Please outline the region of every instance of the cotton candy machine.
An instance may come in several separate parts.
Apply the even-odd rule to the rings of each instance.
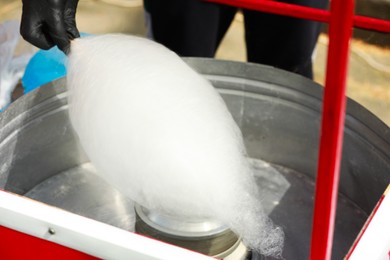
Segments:
[[[217,256],[221,252],[241,260],[247,253],[236,236],[219,223],[203,221],[181,226],[183,221],[176,222],[170,218],[159,216],[139,206],[134,211],[134,203],[120,194],[106,183],[92,174],[95,170],[82,150],[68,120],[65,80],[61,79],[44,86],[17,100],[0,116],[0,188],[44,202],[48,204],[128,230],[136,229],[140,233],[161,238],[202,252]],[[256,171],[256,180],[262,191],[266,210],[275,223],[283,228],[286,235],[284,254],[285,259],[307,259],[309,254],[314,187],[318,149],[322,87],[305,78],[269,67],[251,64],[197,58],[185,60],[193,67],[209,79],[220,92],[243,133],[249,155]],[[340,259],[345,255],[370,212],[390,181],[390,129],[372,114],[353,101],[348,100],[341,179],[333,252],[334,259]],[[257,252],[247,254],[247,259],[261,259]],[[203,238],[194,245],[188,246],[182,237],[190,237],[191,243]],[[268,177],[261,173],[261,167],[268,167]],[[271,165],[265,166],[258,159],[266,160]],[[210,244],[217,244],[217,249],[211,249]],[[240,249],[240,254],[232,255]]]

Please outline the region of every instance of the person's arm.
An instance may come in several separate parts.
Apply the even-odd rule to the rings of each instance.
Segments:
[[[80,36],[76,26],[75,17],[78,0],[22,0],[23,6],[21,25],[20,32],[23,38],[27,41],[39,48],[47,50],[56,45],[65,53],[69,53],[70,41]]]

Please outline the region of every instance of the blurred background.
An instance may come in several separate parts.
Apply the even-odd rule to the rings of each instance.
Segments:
[[[390,126],[390,34],[380,33],[365,30],[355,29],[351,48],[347,95],[361,104]],[[112,32],[126,33],[144,36],[146,32],[142,0],[80,0],[77,15],[77,21],[80,31],[96,34]],[[215,58],[228,60],[245,61],[246,57],[244,38],[243,16],[238,12],[220,47]],[[390,20],[390,0],[356,0],[356,14]],[[314,56],[314,65],[315,81],[324,84],[328,38],[326,32],[326,25],[319,39]],[[20,19],[22,5],[20,0],[0,0],[0,23],[7,20]],[[17,92],[14,96],[19,96],[21,91]]]

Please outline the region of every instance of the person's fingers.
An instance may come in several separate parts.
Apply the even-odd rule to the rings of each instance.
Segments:
[[[76,26],[76,24],[75,20],[71,21],[65,20],[66,28],[66,30],[71,41],[72,40],[80,37],[80,34]]]
[[[77,7],[79,0],[68,0],[66,4],[66,7],[71,9],[73,10],[77,10]]]
[[[23,38],[28,42],[37,47],[42,49],[47,50],[51,48],[55,45],[52,41],[50,37],[44,32],[44,26],[43,22],[36,20],[30,18],[23,15],[22,16],[22,17],[20,29],[20,33]]]
[[[78,0],[69,0],[66,2],[65,9],[64,17],[67,33],[68,31],[68,34],[71,39],[72,40],[76,38],[80,37],[80,35],[76,25],[76,21],[75,19],[78,2]]]
[[[58,46],[59,49],[66,53],[69,51],[70,40],[66,29],[63,12],[55,12],[54,14],[47,19],[47,26],[50,37],[53,43]]]

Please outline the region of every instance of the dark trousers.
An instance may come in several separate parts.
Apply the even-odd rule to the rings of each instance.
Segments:
[[[213,57],[237,10],[233,7],[210,3],[199,0],[144,0],[152,19],[152,30],[154,39],[182,56],[203,57]],[[320,31],[320,23],[248,10],[243,10],[245,26],[245,38],[247,50],[247,61],[269,65],[296,73],[312,79],[312,61],[311,57]],[[324,9],[328,5],[328,0],[283,0],[287,2]]]

